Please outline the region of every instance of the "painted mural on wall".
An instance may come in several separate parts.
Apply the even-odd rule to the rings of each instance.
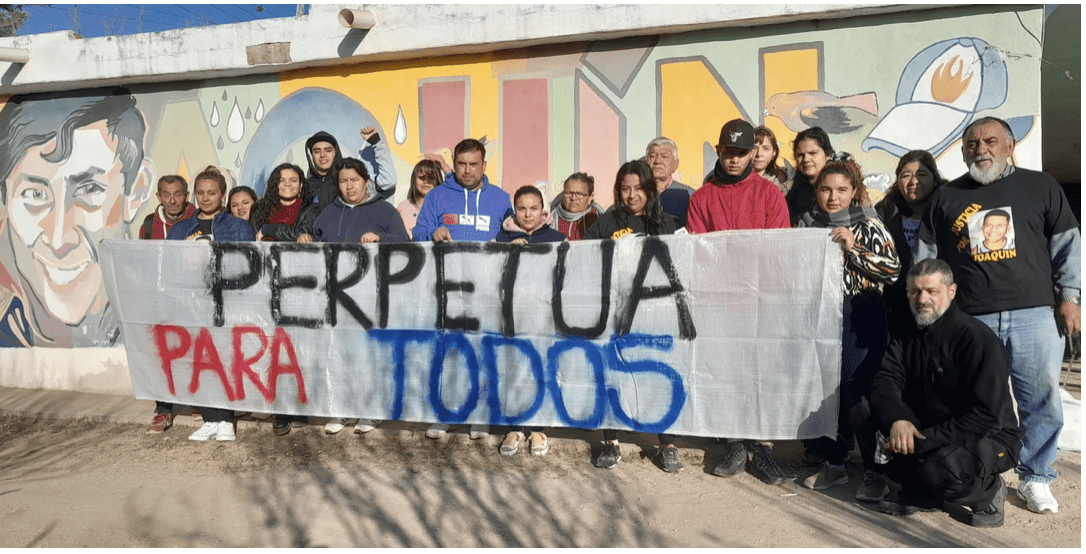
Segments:
[[[390,170],[399,183],[393,202],[405,200],[412,166],[429,154],[451,163],[451,149],[461,139],[472,136],[486,143],[489,179],[511,193],[527,183],[541,187],[549,198],[559,194],[566,176],[580,170],[596,177],[595,202],[611,205],[613,176],[623,162],[644,156],[647,142],[662,134],[676,141],[681,156],[674,178],[697,188],[716,161],[715,144],[721,124],[738,116],[771,128],[781,142],[781,163],[791,162],[791,140],[798,131],[817,124],[829,132],[835,149],[853,152],[875,183],[888,184],[898,156],[914,147],[932,151],[948,178],[964,173],[958,136],[972,119],[992,114],[1009,120],[1019,142],[1018,163],[1039,168],[1039,140],[1029,135],[1040,109],[1035,60],[1040,51],[1012,13],[967,16],[926,22],[921,33],[911,21],[819,31],[796,27],[796,31],[724,40],[718,30],[465,56],[301,70],[264,76],[20,96],[4,99],[0,117],[0,346],[109,346],[123,340],[103,288],[97,253],[99,239],[136,237],[139,222],[156,208],[155,181],[164,174],[194,175],[211,163],[225,170],[231,186],[247,185],[262,193],[268,171],[281,161],[309,166],[303,143],[318,130],[334,134],[344,155],[370,155],[359,130],[373,125],[393,155]],[[897,32],[907,38],[892,49],[870,48]]]

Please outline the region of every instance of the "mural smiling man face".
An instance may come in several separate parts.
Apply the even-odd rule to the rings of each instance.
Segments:
[[[97,243],[104,238],[121,238],[148,195],[153,174],[143,157],[142,144],[145,127],[131,96],[125,92],[120,95],[23,100],[15,97],[0,114],[0,129],[9,135],[0,144],[0,170],[3,176],[2,196],[6,213],[2,261],[9,276],[18,276],[18,287],[25,300],[35,345],[86,346],[115,342],[118,331],[106,316],[108,303],[97,255]]]

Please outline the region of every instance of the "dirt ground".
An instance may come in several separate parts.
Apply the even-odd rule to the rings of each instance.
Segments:
[[[1018,478],[1007,472],[1009,490],[1005,527],[988,530],[970,528],[945,513],[924,513],[906,518],[884,515],[852,499],[863,471],[853,460],[848,467],[852,482],[820,493],[794,485],[766,486],[747,473],[726,480],[707,473],[724,448],[699,438],[679,443],[685,470],[675,475],[663,473],[647,456],[653,450],[655,436],[621,434],[623,462],[613,471],[592,468],[589,447],[600,437],[573,430],[556,431],[549,455],[535,458],[523,451],[511,459],[497,454],[499,436],[471,442],[462,427],[437,442],[424,437],[425,425],[387,424],[368,435],[324,435],[321,425],[297,429],[284,437],[273,437],[269,424],[240,428],[237,443],[196,443],[185,439],[194,428],[179,424],[163,435],[145,436],[142,425],[70,420],[52,420],[0,415],[0,517],[5,522],[0,547],[563,547],[893,547],[897,546],[984,547],[1079,547],[1081,543],[1081,455],[1061,452],[1056,467],[1062,477],[1053,484],[1061,512],[1044,516],[1030,513],[1014,493]],[[802,466],[800,443],[789,441],[777,445],[776,453],[791,476],[804,476],[814,470]]]

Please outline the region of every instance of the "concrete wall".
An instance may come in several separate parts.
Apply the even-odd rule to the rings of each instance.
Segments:
[[[782,144],[781,160],[790,160],[790,143],[796,132],[816,124],[830,132],[834,147],[855,154],[874,184],[887,185],[899,154],[916,147],[931,150],[948,178],[962,174],[959,130],[974,117],[993,114],[1011,122],[1019,141],[1017,164],[1040,169],[1039,37],[1042,7],[830,7],[738,6],[374,6],[379,24],[369,32],[347,32],[332,23],[333,8],[316,6],[309,17],[143,35],[71,41],[64,33],[4,39],[0,46],[24,45],[34,52],[23,69],[0,66],[0,91],[20,95],[0,98],[0,170],[5,182],[0,223],[0,344],[16,348],[0,348],[0,386],[130,391],[127,372],[115,353],[124,341],[97,271],[95,244],[99,238],[134,236],[141,221],[155,209],[154,184],[158,176],[175,173],[190,177],[210,163],[226,169],[232,182],[262,190],[269,169],[285,160],[306,167],[303,141],[319,129],[334,133],[347,153],[360,151],[360,127],[375,125],[391,148],[400,185],[393,202],[404,200],[412,166],[433,151],[448,158],[455,142],[469,135],[487,142],[488,176],[508,191],[536,182],[554,196],[569,173],[582,170],[597,177],[596,201],[609,206],[614,173],[622,162],[643,156],[646,142],[662,134],[679,144],[681,162],[676,178],[697,187],[716,159],[713,150],[722,124],[736,116],[772,128]],[[43,160],[57,146],[52,132],[73,120],[69,153]],[[33,121],[48,129],[32,147],[13,145]],[[285,42],[290,46],[253,53],[249,46]],[[250,61],[285,55],[290,62],[250,65]],[[45,66],[50,55],[80,62]],[[76,90],[60,100],[43,91]],[[105,84],[124,88],[94,91],[84,89]]]

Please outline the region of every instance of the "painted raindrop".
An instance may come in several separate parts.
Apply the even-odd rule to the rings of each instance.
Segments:
[[[255,114],[255,122],[259,122],[263,120],[265,113],[265,109],[262,100],[260,100],[257,107]]]
[[[210,124],[214,127],[218,125],[220,121],[220,117],[219,112],[217,108],[217,103],[213,103],[213,108],[210,119]]]
[[[224,142],[221,136],[218,139],[217,144],[217,148],[221,151],[224,147]]]
[[[239,154],[236,158],[235,163],[235,167],[240,168],[241,163],[241,159]]]
[[[401,106],[399,106],[398,113],[394,129],[394,138],[397,144],[403,144],[407,139],[407,133],[405,117]]]
[[[226,90],[224,88],[222,95],[222,100],[225,101],[229,98],[228,97]]]
[[[251,119],[252,117],[252,113],[250,108],[247,108],[244,117],[247,119]]]
[[[244,132],[244,121],[238,104],[235,98],[235,100],[227,122],[227,138],[232,142],[237,143],[243,138]]]

